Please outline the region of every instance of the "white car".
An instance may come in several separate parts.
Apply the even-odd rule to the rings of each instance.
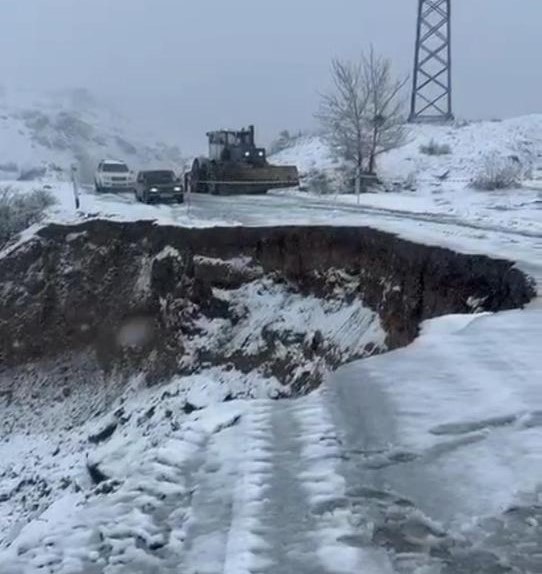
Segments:
[[[95,186],[96,192],[113,191],[130,191],[134,189],[135,185],[135,180],[134,173],[132,173],[125,162],[113,160],[102,160],[99,164],[95,176]]]

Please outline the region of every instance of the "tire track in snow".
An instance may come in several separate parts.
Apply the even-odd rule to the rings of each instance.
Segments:
[[[271,410],[273,402],[269,400],[255,400],[248,403],[237,423],[213,433],[207,444],[204,461],[193,477],[194,488],[193,501],[187,525],[183,551],[174,571],[186,574],[250,574],[261,571],[268,563],[264,556],[268,549],[261,522],[266,493],[272,468],[271,457],[272,439],[270,425]]]
[[[303,399],[299,399],[294,410],[294,415],[300,427],[300,438],[302,442],[301,458],[304,469],[299,477],[309,496],[311,511],[316,516],[316,528],[313,534],[318,557],[329,573],[337,574],[359,572],[366,574],[387,574],[393,571],[386,553],[373,547],[369,539],[363,537],[363,524],[355,524],[350,500],[347,495],[347,487],[345,479],[341,472],[342,455],[340,443],[330,414],[325,405],[325,392],[319,391]]]
[[[192,476],[193,496],[185,531],[186,536],[183,542],[180,562],[174,563],[175,570],[188,574],[204,573],[211,574],[222,573],[226,541],[226,534],[224,526],[230,523],[233,492],[233,476],[224,469],[222,462],[221,445],[216,436],[212,436],[207,443],[201,464]]]
[[[353,364],[337,371],[322,390],[342,446],[343,457],[340,464],[340,470],[346,481],[346,495],[350,502],[352,513],[358,532],[349,542],[356,545],[376,545],[392,550],[389,554],[389,570],[407,574],[419,572],[442,572],[442,563],[439,557],[430,555],[432,549],[438,553],[450,541],[439,528],[410,498],[412,491],[420,491],[423,497],[441,503],[451,497],[450,493],[443,493],[429,471],[419,469],[417,454],[397,447],[397,430],[393,405],[379,386],[364,379]]]
[[[241,439],[244,443],[238,445],[241,453],[233,500],[231,525],[228,534],[223,574],[252,574],[263,571],[269,564],[269,560],[264,556],[269,550],[269,545],[265,539],[265,533],[262,522],[262,518],[272,470],[272,456],[271,413],[274,403],[269,400],[257,400],[252,403],[250,411],[243,418]]]
[[[317,543],[312,534],[316,527],[316,518],[311,512],[308,494],[299,480],[299,476],[304,468],[301,456],[302,443],[300,437],[300,428],[293,414],[297,401],[284,399],[275,403],[272,414],[273,453],[272,451],[273,472],[267,492],[268,497],[264,509],[264,527],[267,533],[267,539],[271,547],[269,553],[273,565],[265,570],[265,574],[327,574],[328,570],[321,564],[317,557]]]

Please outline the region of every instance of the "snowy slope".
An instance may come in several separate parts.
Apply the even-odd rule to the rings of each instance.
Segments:
[[[542,115],[531,115],[499,121],[486,121],[449,125],[407,125],[405,144],[381,156],[378,161],[378,172],[384,181],[399,182],[413,176],[426,183],[436,183],[442,175],[448,173],[447,180],[457,180],[466,185],[478,171],[485,158],[493,154],[506,158],[515,156],[524,167],[525,172],[533,177],[542,176]],[[331,172],[337,168],[337,163],[329,148],[320,136],[308,136],[295,141],[293,146],[273,156],[272,161],[281,164],[297,164],[302,175],[316,169]],[[421,153],[420,147],[428,144],[431,140],[450,147],[451,153],[446,155],[432,156]]]
[[[178,169],[181,164],[180,151],[174,146],[159,143],[149,134],[137,129],[137,122],[129,122],[94,99],[88,92],[80,90],[56,94],[43,95],[7,91],[0,98],[0,179],[12,179],[39,175],[40,169],[47,168],[49,173],[61,178],[66,178],[59,170],[67,171],[74,162],[79,166],[83,181],[90,181],[98,161],[105,158],[116,158],[124,160],[134,169],[148,165],[172,165]]]
[[[503,158],[516,157],[524,168],[526,175],[534,171],[533,176],[541,176],[542,160],[542,115],[532,115],[499,121],[482,121],[449,126],[421,125],[408,126],[407,144],[382,156],[380,166],[384,178],[407,178],[412,172],[420,179],[431,181],[449,171],[448,178],[468,181],[476,175],[485,159],[493,154]],[[428,144],[432,140],[442,145],[448,145],[451,151],[450,155],[430,156],[420,152],[420,147]]]
[[[296,139],[294,145],[283,150],[271,156],[270,161],[279,165],[296,165],[301,175],[304,175],[314,170],[331,170],[338,166],[340,162],[331,154],[328,146],[321,137],[314,135],[307,135]]]

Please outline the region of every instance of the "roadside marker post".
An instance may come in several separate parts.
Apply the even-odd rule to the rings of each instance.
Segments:
[[[72,181],[75,204],[76,210],[80,210],[80,205],[79,188],[77,178],[77,167],[74,165],[72,165],[71,170]]]
[[[361,181],[362,175],[360,166],[356,166],[355,181],[355,191],[358,205],[360,204],[361,186]]]
[[[192,188],[191,183],[189,180],[190,175],[186,175],[184,179],[185,191],[187,207],[187,214],[190,218],[191,212],[191,190]]]

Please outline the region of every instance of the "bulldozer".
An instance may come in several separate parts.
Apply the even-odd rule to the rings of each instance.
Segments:
[[[239,131],[223,130],[208,132],[209,150],[208,157],[195,158],[190,171],[185,174],[185,189],[190,192],[220,195],[251,194],[263,194],[272,189],[295,187],[299,186],[299,177],[297,167],[293,166],[276,166],[268,163],[265,148],[255,146],[255,127],[251,125],[247,128]]]

